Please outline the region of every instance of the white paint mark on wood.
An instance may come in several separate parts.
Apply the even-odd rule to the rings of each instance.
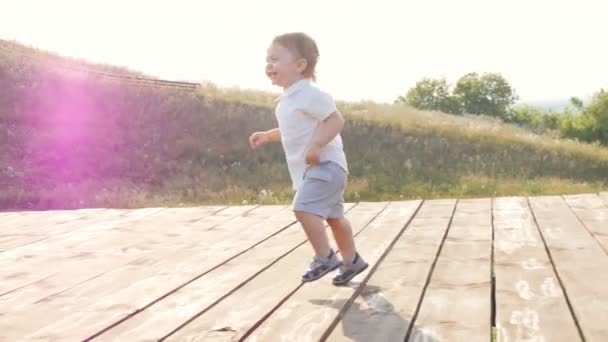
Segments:
[[[545,267],[538,259],[534,258],[528,258],[528,259],[522,262],[522,265],[523,269],[527,270],[531,270],[544,269]]]
[[[524,280],[520,280],[516,283],[515,287],[517,292],[520,297],[526,300],[530,300],[534,295],[534,294],[531,290],[528,282]]]

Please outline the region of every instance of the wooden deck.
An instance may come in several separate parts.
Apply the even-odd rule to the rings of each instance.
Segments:
[[[289,206],[253,206],[180,208],[112,209],[0,213],[0,341],[77,341],[90,339],[104,341],[320,341],[491,341],[494,334],[498,341],[608,341],[608,193],[565,196],[519,197],[347,204],[347,216],[352,222],[359,251],[370,263],[370,267],[345,287],[331,286],[331,275],[313,283],[301,284],[300,275],[309,261],[312,251]]]

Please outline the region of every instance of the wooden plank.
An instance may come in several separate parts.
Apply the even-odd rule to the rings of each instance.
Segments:
[[[427,279],[453,212],[456,200],[431,200],[424,203],[403,234],[365,285],[360,294],[348,308],[328,337],[327,341],[373,341],[384,342],[404,340]],[[316,299],[315,302],[338,309],[343,306],[342,301],[338,302],[331,298],[329,299]],[[423,341],[432,342],[431,338]]]
[[[111,237],[113,243],[122,242],[118,245],[114,244],[113,247],[120,248],[132,245],[127,234],[133,234],[141,231],[149,232],[151,224],[173,224],[179,227],[181,220],[195,219],[212,213],[217,210],[213,208],[203,208],[187,211],[172,212],[163,208],[154,209],[141,209],[125,212],[120,215],[111,216],[110,212],[104,216],[74,221],[61,229],[65,230],[60,234],[54,234],[39,242],[26,245],[16,249],[0,254],[0,266],[4,269],[11,265],[18,266],[22,269],[31,268],[40,268],[43,264],[47,269],[55,261],[60,262],[72,255],[104,247],[103,242]]]
[[[308,244],[301,246],[284,258],[280,260],[269,270],[263,273],[232,294],[217,305],[207,310],[203,308],[200,312],[185,323],[189,323],[185,328],[191,330],[180,330],[180,333],[185,334],[192,330],[199,331],[201,336],[204,340],[224,337],[229,335],[235,338],[244,333],[258,321],[264,314],[272,309],[275,305],[292,292],[298,289],[301,284],[300,276],[306,264],[310,261],[311,253],[311,248]],[[346,214],[351,222],[354,234],[360,232],[385,207],[387,203],[360,203],[357,207]],[[234,333],[217,331],[215,327],[229,327],[234,329]],[[172,336],[172,340],[181,340],[180,335]],[[242,306],[245,303],[255,303],[255,305]]]
[[[0,231],[0,250],[8,250],[20,246],[39,241],[51,242],[45,240],[50,237],[70,233],[76,230],[93,226],[94,229],[102,229],[99,227],[106,227],[130,224],[134,222],[140,221],[144,218],[162,211],[164,215],[171,216],[176,209],[184,215],[197,214],[204,216],[227,207],[215,206],[207,206],[205,207],[179,208],[166,208],[162,207],[154,208],[130,209],[110,209],[92,212],[84,216],[78,211],[74,211],[70,220],[69,211],[60,213],[55,216],[48,213],[51,216],[39,217],[35,224],[27,226],[16,226]]]
[[[38,267],[54,257],[52,255],[61,255],[62,250],[44,248],[44,242],[50,238],[50,235],[39,234],[32,236],[25,234],[11,239],[7,238],[0,244],[0,248],[9,248],[9,250],[0,253],[0,267],[3,271],[0,275],[0,296],[21,287],[47,277],[53,274],[52,270],[47,267]],[[77,221],[81,225],[95,227],[95,225],[107,226],[125,219],[114,215],[112,211],[104,211],[103,214],[94,215],[95,219],[87,218]],[[75,229],[81,226],[70,224],[62,229]],[[37,252],[27,253],[27,251],[37,250]],[[31,269],[28,269],[28,265],[35,266]],[[26,254],[21,252],[26,250]]]
[[[22,245],[26,245],[30,243],[48,238],[54,231],[64,229],[71,226],[75,222],[86,219],[90,220],[95,216],[101,215],[103,217],[104,213],[108,213],[108,210],[98,210],[96,211],[75,211],[70,213],[69,211],[62,211],[57,213],[51,212],[38,212],[26,214],[21,213],[6,222],[3,222],[4,226],[0,228],[0,253]],[[106,217],[113,217],[125,212],[127,210],[117,210]]]
[[[606,206],[598,195],[594,194],[583,194],[577,195],[563,196],[567,204],[585,227],[591,234],[603,250],[606,255],[608,255],[608,206]]]
[[[421,204],[421,201],[392,202],[381,215],[357,236],[357,248],[371,266],[346,287],[338,287],[331,284],[331,277],[326,277],[317,282],[306,284],[285,302],[267,319],[262,322],[247,339],[253,341],[283,340],[291,341],[299,338],[305,340],[315,341],[320,339],[326,331],[329,325],[337,318],[340,311],[347,302],[352,300],[359,288],[364,284],[364,280],[381,256],[386,254],[388,248],[402,232]]]
[[[123,340],[127,341],[148,340],[156,340],[163,337],[181,324],[186,319],[207,308],[228,294],[265,271],[270,272],[270,267],[298,247],[306,243],[308,239],[298,224],[297,227],[285,230],[259,245],[184,287],[162,301],[99,336],[98,340]],[[348,211],[353,205],[349,204],[344,207]]]
[[[0,231],[0,237],[12,236],[14,240],[22,239],[21,243],[24,245],[28,244],[28,237],[49,237],[69,233],[75,230],[87,227],[91,225],[98,227],[104,227],[103,222],[107,220],[106,225],[127,224],[168,209],[161,207],[156,208],[130,209],[107,209],[87,212],[76,210],[71,214],[67,211],[55,215],[50,212],[46,212],[44,216],[37,217],[35,221],[25,225],[14,225]],[[7,241],[11,239],[4,240],[0,238],[0,241]],[[17,245],[17,240],[12,243]]]
[[[98,213],[101,213],[109,209],[100,208],[98,209],[59,210],[37,211],[28,211],[16,212],[9,218],[5,220],[0,220],[0,231],[5,232],[9,232],[25,231],[39,228],[40,222],[44,222],[48,224],[59,224],[68,222],[74,220],[81,219],[88,216],[93,216]],[[117,209],[123,212],[127,210],[122,209]]]
[[[16,250],[11,257],[0,255],[0,266],[6,270],[7,280],[3,283],[3,287],[13,287],[19,290],[0,296],[0,312],[18,309],[64,291],[82,283],[96,278],[118,267],[134,262],[158,260],[163,257],[162,250],[170,254],[173,248],[187,248],[193,244],[192,237],[211,236],[215,233],[201,229],[233,219],[251,210],[255,206],[231,207],[215,215],[211,218],[203,216],[217,212],[216,207],[182,211],[163,211],[157,215],[149,216],[136,221],[124,221],[119,225],[104,224],[100,226],[92,225],[66,236],[51,249],[44,244]],[[205,217],[205,224],[195,223],[188,226],[187,221],[199,219]],[[200,231],[193,235],[191,230]],[[167,232],[167,225],[172,228]],[[34,262],[27,261],[35,258]]]
[[[19,217],[18,213],[12,212],[3,212],[5,213],[0,213],[0,231],[2,231],[10,222],[14,222],[19,219]]]
[[[95,260],[95,256],[102,253],[94,247],[100,237],[104,232],[111,231],[116,225],[129,223],[138,220],[140,216],[151,215],[154,211],[143,211],[139,215],[121,216],[117,215],[111,216],[114,211],[105,211],[102,216],[98,215],[69,223],[67,227],[62,228],[67,232],[71,230],[73,234],[63,234],[49,235],[45,238],[12,249],[0,254],[0,269],[4,270],[0,277],[0,298],[11,291],[47,278],[57,273],[60,266],[70,261]],[[78,233],[73,231],[83,227]],[[86,271],[80,274],[86,276]],[[123,252],[122,256],[128,254]],[[125,212],[121,211],[116,214]]]
[[[72,231],[90,224],[102,224],[107,221],[117,222],[126,218],[119,216],[128,210],[116,209],[111,209],[81,217],[74,214],[70,219],[64,216],[47,218],[48,219],[37,218],[36,221],[26,226],[15,226],[10,229],[4,229],[0,231],[0,253],[19,247],[28,245],[35,242],[45,240],[52,236]]]
[[[125,226],[120,229],[130,229],[134,234],[139,231],[140,237],[128,241],[116,240],[117,244],[131,244],[126,248],[114,248],[110,243],[105,250],[94,247],[97,240],[93,239],[90,248],[95,251],[93,257],[73,260],[65,259],[63,264],[55,275],[5,296],[0,297],[0,313],[18,310],[24,311],[34,303],[34,307],[44,306],[44,302],[62,294],[66,295],[81,288],[87,288],[87,282],[93,281],[105,281],[107,274],[123,266],[140,267],[150,264],[150,268],[164,257],[175,254],[176,249],[194,246],[197,242],[191,239],[204,234],[210,235],[214,233],[205,231],[222,223],[227,222],[255,208],[255,206],[246,206],[242,207],[231,207],[201,221],[197,221],[186,227],[170,225],[170,231],[166,225],[170,220],[164,219],[155,221],[161,225],[154,225],[153,221],[139,221],[131,226]],[[92,277],[81,269],[90,270],[95,273]],[[178,213],[173,213],[172,218],[180,217]],[[45,300],[39,304],[35,302]]]
[[[493,212],[494,218],[494,261],[497,341],[561,341],[568,342],[580,340],[579,334],[562,289],[552,267],[526,199],[521,197],[495,199]]]
[[[287,205],[283,210],[277,210],[276,206],[265,206],[237,219],[229,222],[230,228],[219,226],[212,230],[216,234],[201,241],[196,237],[196,231],[191,231],[191,243],[185,250],[180,246],[164,246],[166,258],[154,261],[144,260],[124,266],[33,306],[9,313],[10,335],[4,337],[12,340],[19,336],[26,339],[52,339],[67,340],[82,339],[149,306],[205,273],[225,262],[235,255],[242,252],[261,240],[295,222],[293,214]],[[262,212],[267,214],[262,218],[254,212]],[[0,324],[0,333],[4,330]]]
[[[4,229],[12,226],[15,222],[20,221],[23,226],[34,223],[40,218],[43,217],[49,218],[54,216],[56,217],[60,217],[64,214],[68,214],[68,217],[73,217],[76,211],[62,210],[57,210],[53,211],[18,211],[8,212],[4,215],[11,215],[6,217],[6,219],[0,220],[0,229]],[[84,210],[77,212],[82,216],[88,214],[85,212],[92,212],[92,210]]]
[[[168,338],[169,341],[195,340],[224,341],[241,339],[263,319],[263,317],[279,305],[278,311],[269,317],[290,315],[292,310],[300,310],[295,306],[291,306],[289,302],[299,305],[300,301],[291,302],[305,290],[309,294],[310,289],[331,287],[337,291],[353,292],[350,288],[335,288],[330,285],[331,274],[315,282],[303,284],[300,279],[303,268],[311,258],[311,248],[308,244],[296,250],[281,260],[270,270],[262,274],[231,295],[216,306],[196,317],[186,325]],[[347,215],[351,221],[358,248],[367,259],[373,262],[383,251],[382,246],[395,228],[395,222],[388,226],[390,216],[395,220],[402,219],[400,229],[407,219],[403,216],[412,215],[420,201],[413,201],[401,203],[363,203],[352,211],[352,215]],[[272,340],[279,340],[280,332],[275,330]],[[308,302],[301,305],[311,305],[322,311],[322,307]],[[382,222],[388,223],[385,232],[379,232],[382,228]],[[308,320],[310,315],[303,313],[299,318]],[[292,328],[295,330],[299,323],[292,321]],[[309,340],[310,336],[303,335],[300,339]],[[358,209],[365,209],[365,211],[354,212]],[[381,234],[385,234],[382,239],[378,238]],[[256,340],[251,335],[248,339]],[[320,319],[322,315],[313,317]],[[363,278],[361,274],[357,279]]]
[[[491,246],[492,240],[491,199],[476,199],[474,200],[463,200],[458,203],[445,241],[441,247],[441,251],[417,315],[413,322],[415,329],[411,331],[408,341],[420,341],[420,334],[439,341],[489,341],[491,334]]]
[[[548,249],[552,261],[578,323],[585,341],[608,341],[608,311],[606,307],[608,303],[608,260],[604,252],[590,234],[582,225],[561,197],[551,196],[529,198],[533,212]]]

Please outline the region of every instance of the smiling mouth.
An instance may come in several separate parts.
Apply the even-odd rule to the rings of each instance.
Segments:
[[[276,72],[267,72],[267,76],[271,79],[272,79],[276,78],[277,74]]]

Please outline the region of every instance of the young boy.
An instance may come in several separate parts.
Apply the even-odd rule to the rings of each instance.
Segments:
[[[315,280],[338,268],[340,272],[332,279],[335,285],[345,284],[369,266],[356,251],[350,222],[344,217],[343,204],[343,195],[347,179],[348,170],[340,133],[344,125],[344,119],[337,109],[332,97],[314,85],[316,64],[319,54],[316,44],[310,37],[302,33],[289,33],[275,37],[267,52],[266,74],[274,84],[284,89],[275,111],[279,127],[263,132],[256,132],[251,135],[249,141],[253,149],[270,142],[281,142],[284,150],[289,172],[296,192],[293,202],[293,208],[296,217],[301,224],[316,254],[309,268],[302,276],[302,280],[306,282]],[[334,251],[330,248],[324,222],[326,220],[330,226],[344,262],[339,261]]]

